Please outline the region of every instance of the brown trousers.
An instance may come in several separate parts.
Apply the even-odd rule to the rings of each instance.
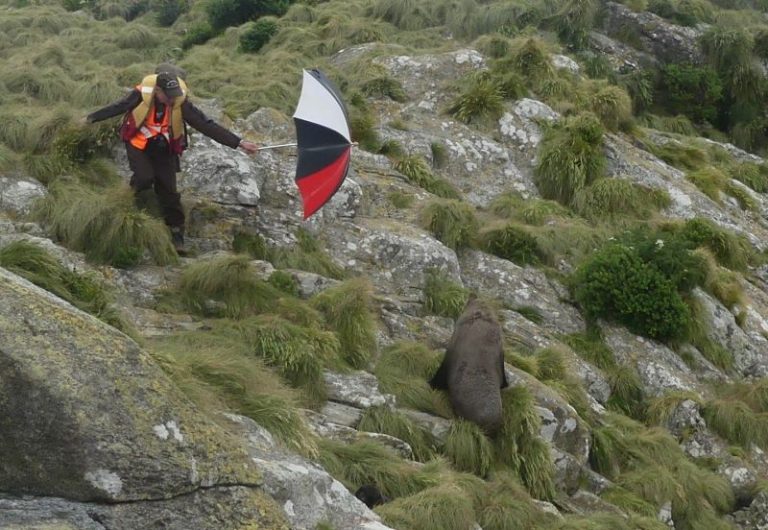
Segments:
[[[165,222],[170,228],[184,228],[185,218],[180,199],[180,195],[177,190],[176,173],[178,166],[177,156],[165,150],[156,150],[149,147],[143,151],[134,147],[126,141],[126,149],[130,169],[133,173],[129,185],[138,193],[153,187],[159,203],[162,209]]]

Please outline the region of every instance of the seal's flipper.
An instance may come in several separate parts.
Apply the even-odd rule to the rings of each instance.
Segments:
[[[429,382],[430,386],[435,389],[448,390],[448,371],[446,359],[443,359],[442,363],[432,378]]]

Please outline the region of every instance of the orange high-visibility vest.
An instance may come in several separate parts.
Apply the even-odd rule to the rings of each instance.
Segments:
[[[187,88],[183,80],[179,80],[183,95],[175,98],[173,106],[168,106],[160,123],[156,122],[154,108],[154,93],[157,75],[151,75],[144,78],[141,84],[135,87],[140,91],[142,96],[142,101],[129,115],[130,120],[135,128],[135,133],[127,140],[135,147],[141,150],[145,149],[149,139],[161,134],[168,139],[173,151],[178,151],[173,147],[183,149],[184,144],[183,139],[184,131],[181,107],[187,97]]]

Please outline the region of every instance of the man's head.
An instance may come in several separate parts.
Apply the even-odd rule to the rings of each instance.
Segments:
[[[167,97],[169,100],[173,100],[174,98],[182,96],[183,94],[178,78],[173,74],[166,72],[162,72],[157,75],[156,86],[161,89],[163,95]]]

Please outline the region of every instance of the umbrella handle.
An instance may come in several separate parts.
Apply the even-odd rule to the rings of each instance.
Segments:
[[[257,149],[258,151],[278,148],[289,147],[294,147],[298,145],[297,143],[287,143],[285,144],[281,144],[268,146],[264,146],[260,147]],[[349,145],[356,146],[359,144],[356,142],[354,142]]]
[[[297,146],[297,143],[286,143],[288,144],[283,144],[259,147],[257,150],[263,150],[279,148],[286,147],[293,147]]]

